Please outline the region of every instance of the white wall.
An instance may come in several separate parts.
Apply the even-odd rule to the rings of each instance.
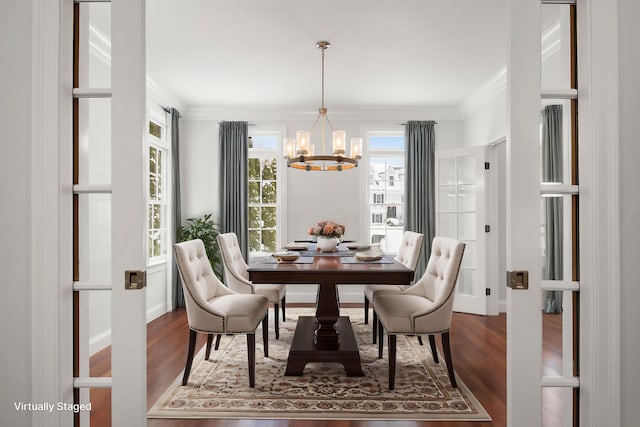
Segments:
[[[0,375],[3,384],[0,388],[0,424],[4,426],[31,426],[31,413],[14,410],[13,402],[25,401],[29,402],[32,394],[31,361],[31,307],[30,284],[31,280],[30,237],[31,218],[30,214],[31,158],[30,148],[31,134],[31,81],[32,3],[20,0],[8,0],[0,3],[0,56],[3,64],[0,73],[0,90],[4,99],[0,104],[0,194],[2,198],[0,237],[0,262],[2,266],[2,297],[0,301],[0,336],[4,343],[0,358]]]
[[[620,0],[618,14],[619,24],[620,86],[620,170],[621,254],[620,272],[621,294],[620,332],[621,350],[621,426],[637,425],[638,396],[640,396],[640,368],[637,361],[640,353],[640,335],[637,327],[640,323],[640,311],[637,307],[640,300],[640,287],[638,281],[638,270],[640,231],[638,224],[640,217],[640,193],[637,188],[640,181],[640,169],[637,164],[640,159],[640,147],[637,122],[640,115],[640,81],[640,51],[636,42],[640,39],[640,28],[637,23],[640,18],[640,3],[635,0]]]

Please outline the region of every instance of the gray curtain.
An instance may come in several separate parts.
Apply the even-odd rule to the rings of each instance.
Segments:
[[[415,278],[420,278],[425,270],[431,248],[432,241],[435,236],[435,175],[434,170],[435,138],[434,121],[408,121],[405,126],[405,156],[406,160],[405,195],[405,225],[404,229],[424,234],[424,244],[416,267]]]
[[[172,216],[171,237],[173,242],[177,242],[179,238],[179,232],[181,225],[181,203],[180,180],[179,141],[179,123],[180,113],[174,108],[169,109],[171,128],[171,143],[172,165],[171,173],[172,175],[172,204],[171,208],[172,212]],[[173,298],[172,305],[173,309],[179,308],[185,306],[184,296],[175,256],[171,250],[172,258],[172,280]]]
[[[544,108],[542,115],[542,182],[559,182],[563,181],[562,158],[562,105],[549,105]],[[549,197],[544,199],[545,219],[545,239],[546,253],[544,261],[544,280],[563,280],[563,223],[562,219],[563,201],[561,197]],[[544,312],[549,313],[562,313],[562,291],[544,291]]]
[[[220,170],[221,217],[220,226],[222,233],[233,232],[237,235],[241,251],[245,259],[248,259],[248,125],[247,121],[231,122],[224,121],[219,124]]]

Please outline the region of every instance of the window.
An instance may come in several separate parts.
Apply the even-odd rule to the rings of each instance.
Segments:
[[[168,150],[165,140],[165,127],[152,119],[149,123],[149,152],[148,175],[149,181],[148,204],[148,263],[152,264],[165,261],[167,250],[168,226],[167,214],[168,204],[168,187],[167,172]]]
[[[404,178],[405,174],[404,139],[402,132],[371,132],[367,140],[368,162],[368,191],[370,195],[369,208],[369,216],[371,220],[369,227],[369,236],[371,244],[379,244],[382,250],[391,254],[396,253],[400,246],[404,229],[403,213],[404,209]]]
[[[280,188],[281,173],[279,161],[279,148],[280,132],[255,132],[249,139],[248,191],[249,207],[249,257],[260,256],[276,251],[279,246]]]

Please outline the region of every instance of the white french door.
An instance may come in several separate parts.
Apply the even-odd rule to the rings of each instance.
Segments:
[[[466,244],[465,252],[460,270],[454,303],[454,311],[485,315],[488,314],[487,303],[489,293],[486,284],[486,233],[488,232],[486,220],[485,159],[485,146],[462,148],[436,152],[435,157],[436,195],[436,235],[447,237],[462,241]]]
[[[74,314],[74,403],[88,403],[89,390],[93,388],[111,388],[111,419],[114,426],[146,426],[146,291],[145,287],[146,189],[144,176],[146,151],[145,16],[144,0],[129,0],[95,1],[75,0],[74,13]],[[87,314],[90,309],[107,307],[111,306],[110,324],[111,340],[111,377],[91,378],[88,370]],[[96,47],[88,41],[94,16],[99,16],[101,26],[110,29],[110,41],[101,52],[101,59],[110,65],[110,75],[92,73],[88,52]],[[88,425],[88,412],[75,418],[75,425]],[[102,13],[93,14],[91,8],[99,4]]]

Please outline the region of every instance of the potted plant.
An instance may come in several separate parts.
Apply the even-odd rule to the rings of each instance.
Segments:
[[[223,268],[218,245],[216,237],[220,234],[219,225],[212,220],[212,214],[208,213],[196,218],[190,218],[186,220],[186,225],[180,227],[179,240],[184,241],[196,239],[202,240],[204,244],[206,253],[212,268],[216,276],[223,282]]]

